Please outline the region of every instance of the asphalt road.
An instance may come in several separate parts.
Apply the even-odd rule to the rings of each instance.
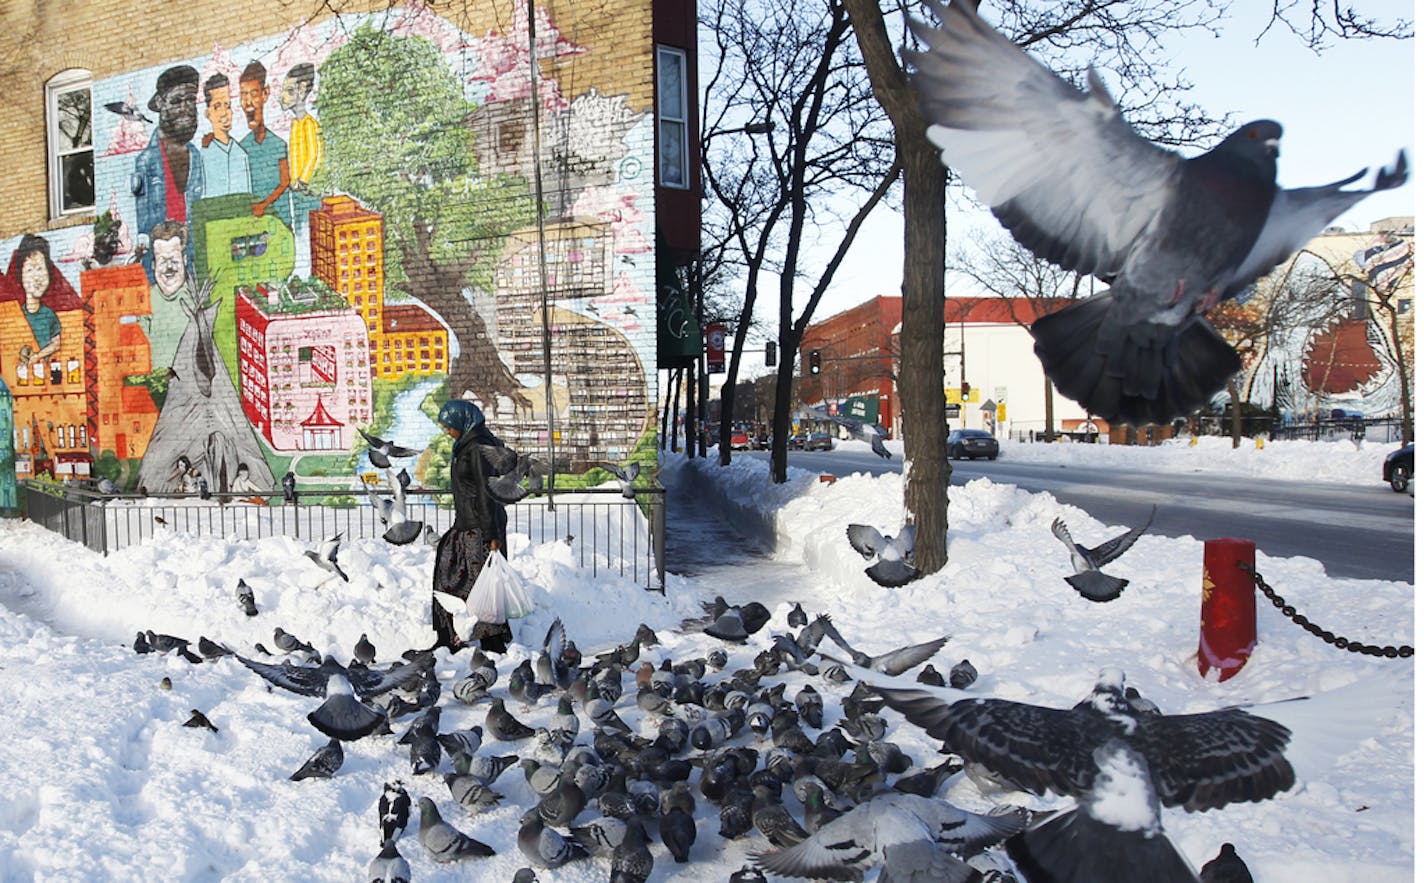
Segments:
[[[1376,486],[1357,486],[1185,472],[1134,471],[1015,462],[1005,456],[995,460],[953,461],[952,487],[982,476],[1033,492],[1046,491],[1061,501],[1079,507],[1107,525],[1139,525],[1154,503],[1158,509],[1149,533],[1170,537],[1191,536],[1200,539],[1231,537],[1253,540],[1262,554],[1277,557],[1303,556],[1321,561],[1327,574],[1333,577],[1414,581],[1414,500],[1406,494],[1395,494],[1383,480]],[[842,476],[858,472],[882,473],[903,468],[900,456],[884,461],[867,451],[791,452],[787,461],[794,467]],[[768,452],[748,452],[735,455],[769,458]]]

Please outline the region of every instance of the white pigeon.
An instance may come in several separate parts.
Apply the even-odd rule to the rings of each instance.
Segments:
[[[978,872],[956,856],[966,856],[1021,832],[1027,825],[1027,813],[1021,810],[978,815],[937,799],[899,793],[886,793],[875,797],[827,823],[804,841],[787,848],[759,854],[755,862],[763,869],[782,876],[833,879],[860,879],[862,871],[883,863],[881,878],[910,883],[961,883],[977,878]]]
[[[915,528],[913,524],[904,525],[894,539],[867,525],[852,524],[847,527],[847,536],[852,547],[866,560],[876,559],[874,564],[865,569],[865,573],[878,584],[885,587],[900,587],[916,579],[922,574],[913,564],[913,552],[915,537]]]
[[[349,577],[339,566],[337,559],[342,533],[338,533],[320,544],[318,551],[305,551],[304,555],[310,559],[327,572],[340,577],[344,581],[349,582]]]
[[[1128,580],[1111,576],[1101,572],[1100,568],[1114,560],[1130,549],[1151,524],[1156,510],[1154,506],[1146,522],[1140,527],[1125,532],[1092,549],[1088,549],[1074,541],[1065,522],[1060,518],[1055,519],[1050,527],[1053,535],[1068,548],[1075,573],[1063,579],[1084,597],[1092,601],[1106,602],[1117,598],[1128,584]]]
[[[367,485],[367,491],[378,516],[388,529],[383,533],[383,539],[394,545],[407,545],[421,536],[425,527],[425,522],[408,519],[406,507],[405,483],[401,481],[387,467],[385,471],[392,496],[388,499],[380,497],[371,486]]]

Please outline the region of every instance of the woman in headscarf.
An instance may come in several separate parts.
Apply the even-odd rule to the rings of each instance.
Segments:
[[[454,499],[455,517],[453,525],[440,539],[437,548],[432,590],[467,598],[488,555],[505,548],[507,516],[504,506],[490,494],[488,480],[507,471],[507,461],[516,455],[486,428],[483,413],[474,403],[452,399],[441,408],[437,420],[446,433],[455,439],[450,466],[450,484]],[[503,653],[513,636],[507,623],[478,623],[471,638],[479,638],[482,650]],[[453,617],[432,599],[432,623],[437,635],[436,647],[443,646],[455,651],[462,645],[462,637],[454,633]]]

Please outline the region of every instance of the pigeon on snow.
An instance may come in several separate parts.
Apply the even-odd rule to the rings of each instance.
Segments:
[[[867,560],[876,559],[864,572],[874,581],[884,587],[897,587],[905,585],[922,575],[913,563],[913,552],[915,537],[915,525],[905,524],[896,536],[892,538],[867,525],[852,524],[847,527],[847,536],[853,549]]]
[[[399,780],[385,783],[381,797],[378,803],[378,811],[382,840],[386,842],[394,841],[404,832],[409,820],[411,801],[408,793]]]
[[[1364,176],[1367,170],[1331,184],[1291,190],[1276,188],[1276,158],[1283,127],[1264,119],[1242,126],[1207,153],[1188,159],[1143,139],[1127,124],[1096,72],[1089,72],[1087,93],[1067,84],[982,20],[971,3],[957,0],[947,7],[931,3],[941,27],[913,24],[927,51],[907,54],[933,142],[947,167],[954,169],[1021,244],[1042,259],[1107,280],[1111,288],[1034,322],[1035,351],[1057,389],[1109,423],[1166,423],[1207,403],[1241,367],[1238,354],[1201,316],[1223,298],[1238,296],[1338,216],[1370,193],[1398,187],[1408,178],[1402,151],[1393,169],[1380,170],[1370,190],[1343,190]]]
[[[316,552],[306,550],[303,554],[328,573],[338,576],[344,581],[349,582],[349,577],[340,567],[337,559],[342,533],[338,533],[334,536],[323,541]]]
[[[1128,580],[1110,576],[1101,572],[1100,568],[1117,558],[1130,549],[1151,524],[1156,510],[1155,505],[1147,520],[1142,526],[1123,533],[1092,549],[1088,549],[1074,541],[1065,522],[1060,518],[1055,519],[1050,527],[1053,535],[1068,548],[1075,573],[1063,579],[1084,597],[1092,601],[1106,602],[1117,598],[1128,584]]]
[[[420,814],[419,841],[434,861],[444,863],[459,861],[464,859],[489,857],[496,853],[491,847],[463,833],[444,821],[433,801],[427,797],[420,797],[418,804]]]
[[[255,597],[252,589],[240,577],[235,592],[237,600],[247,617],[257,616],[258,612],[255,602]]]
[[[1245,863],[1237,853],[1233,844],[1228,841],[1221,845],[1218,855],[1204,864],[1200,872],[1201,883],[1254,883],[1254,879]]]
[[[308,721],[318,730],[329,737],[351,742],[369,735],[386,722],[386,717],[357,699],[372,699],[397,687],[421,671],[428,662],[428,658],[411,661],[383,672],[359,666],[347,668],[328,655],[320,665],[300,666],[287,662],[277,665],[262,663],[237,655],[236,660],[273,684],[298,694],[326,699],[319,707],[307,715]]]
[[[882,880],[958,883],[977,878],[977,871],[950,854],[965,856],[1023,831],[1028,819],[1023,811],[983,815],[965,811],[941,800],[900,793],[880,794],[828,823],[800,844],[759,855],[756,862],[763,869],[782,876],[836,879],[859,879],[863,871],[883,862]]]
[[[394,841],[389,839],[384,842],[381,852],[369,864],[366,878],[373,883],[411,883],[411,871],[408,863],[396,848]]]
[[[331,778],[344,762],[344,752],[338,739],[332,737],[326,745],[319,749],[294,773],[289,778],[294,781],[298,781],[309,778]]]
[[[1089,697],[1067,710],[996,699],[963,699],[947,704],[929,690],[875,687],[890,705],[961,757],[1024,790],[1040,794],[1050,791],[1073,798],[1077,804],[1009,840],[1005,847],[1028,883],[1124,883],[1138,880],[1195,883],[1197,875],[1166,836],[1159,819],[1162,805],[1200,812],[1238,802],[1266,800],[1294,786],[1297,763],[1324,768],[1357,742],[1381,714],[1390,713],[1395,700],[1362,684],[1316,697],[1182,715],[1141,714],[1125,697],[1123,671],[1105,667]]]
[[[390,457],[396,457],[403,458],[418,455],[419,451],[403,447],[368,433],[358,427],[358,431],[368,445],[368,456],[372,464],[378,468],[385,469],[391,466]]]

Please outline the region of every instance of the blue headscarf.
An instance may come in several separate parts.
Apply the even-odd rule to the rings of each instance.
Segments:
[[[455,442],[454,452],[458,452],[468,445],[478,442],[488,444],[498,443],[485,425],[484,416],[480,408],[473,403],[465,400],[449,400],[440,410],[437,420],[441,426],[451,428],[460,432],[460,438]]]

